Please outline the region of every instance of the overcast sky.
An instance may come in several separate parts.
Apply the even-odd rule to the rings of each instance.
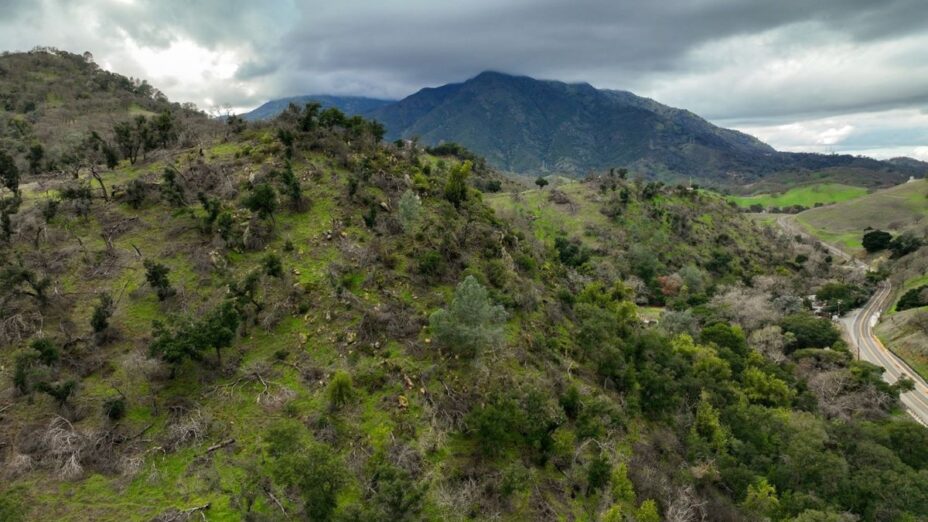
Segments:
[[[628,90],[701,115],[718,124],[744,130],[783,150],[860,153],[878,157],[908,155],[928,160],[928,0],[479,0],[457,1],[425,0],[151,0],[0,0],[0,49],[25,50],[44,44],[75,52],[91,51],[101,66],[126,75],[145,78],[175,101],[190,101],[205,109],[224,104],[240,109],[252,108],[271,98],[310,93],[345,94],[400,98],[424,87],[465,80],[486,69],[568,81],[585,81],[601,88]]]

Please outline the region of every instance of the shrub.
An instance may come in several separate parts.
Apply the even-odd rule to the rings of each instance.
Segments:
[[[911,232],[906,232],[894,238],[889,244],[888,247],[892,252],[891,258],[900,258],[908,254],[917,250],[921,247],[923,242]]]
[[[113,313],[114,303],[113,298],[106,292],[100,294],[98,303],[94,308],[90,321],[93,331],[98,334],[103,332],[109,327],[109,320]]]
[[[579,241],[571,241],[561,237],[555,238],[555,249],[557,250],[560,261],[567,266],[578,267],[584,264],[590,257],[590,253],[588,249],[579,244]]]
[[[269,184],[263,183],[254,187],[250,194],[243,201],[244,206],[261,217],[266,219],[269,218],[273,219],[273,215],[277,208],[277,203],[276,192]]]
[[[467,189],[466,180],[472,168],[472,161],[465,161],[452,169],[448,177],[444,190],[445,198],[457,208],[463,202],[467,199]]]
[[[270,253],[263,259],[262,264],[265,272],[268,276],[275,277],[281,277],[283,274],[283,265],[280,257],[274,253]]]
[[[862,245],[867,251],[871,253],[883,250],[889,247],[892,237],[890,233],[880,230],[874,230],[864,234],[862,240]]]
[[[299,440],[299,433],[295,430],[279,431],[271,435],[269,451],[275,458],[271,464],[271,473],[277,483],[298,492],[303,501],[305,514],[309,520],[329,520],[336,508],[338,495],[346,482],[344,465],[332,449],[328,446],[316,443],[306,443]]]
[[[418,270],[420,274],[428,276],[435,276],[441,274],[443,271],[443,260],[440,254],[435,251],[428,251],[421,254],[418,259]]]
[[[499,344],[503,338],[503,325],[506,315],[502,307],[492,303],[485,288],[479,284],[473,276],[469,276],[458,285],[449,308],[436,311],[429,317],[430,327],[439,345],[449,348],[457,354],[467,357],[472,357],[487,349]]]
[[[928,306],[928,285],[922,285],[922,286],[910,289],[900,297],[897,303],[896,308],[897,311],[901,311],[924,306]]]
[[[59,359],[59,351],[52,341],[47,338],[36,338],[30,344],[30,348],[38,353],[38,359],[44,364],[49,366],[55,364]]]
[[[610,476],[612,469],[607,458],[601,454],[593,457],[587,469],[587,494],[600,490],[606,487],[610,480]]]
[[[421,212],[421,202],[419,196],[415,194],[412,190],[406,190],[401,197],[398,203],[398,215],[399,221],[404,231],[408,233],[415,229],[419,220]]]
[[[350,403],[353,399],[355,395],[352,381],[350,375],[344,372],[340,371],[334,374],[327,388],[326,392],[330,408],[334,411],[338,410]]]
[[[171,286],[168,276],[170,269],[164,265],[150,260],[144,260],[144,267],[146,270],[146,279],[150,286],[155,289],[159,300],[162,301],[176,294],[176,292]]]
[[[781,328],[786,332],[792,333],[795,338],[792,344],[787,347],[790,351],[806,348],[823,348],[831,346],[840,339],[840,334],[830,320],[819,318],[807,313],[800,313],[787,316],[780,323]]]
[[[104,401],[103,406],[103,412],[110,420],[115,421],[121,420],[125,416],[126,410],[126,402],[124,398],[120,396],[121,397],[113,397]]]

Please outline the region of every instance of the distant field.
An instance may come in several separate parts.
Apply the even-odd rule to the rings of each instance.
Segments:
[[[906,230],[922,222],[928,215],[928,182],[919,180],[876,192],[828,206],[808,210],[797,215],[797,221],[812,234],[827,242],[854,249],[861,249],[860,241],[865,229],[869,227],[881,229],[896,233]]]
[[[793,188],[785,192],[777,194],[763,194],[742,197],[736,196],[728,197],[732,201],[744,208],[757,204],[765,208],[780,207],[788,207],[798,205],[811,208],[818,204],[831,204],[854,199],[867,195],[867,189],[838,183],[824,183]]]

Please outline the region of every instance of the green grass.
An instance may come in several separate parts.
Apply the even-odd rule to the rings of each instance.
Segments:
[[[888,316],[897,313],[896,307],[899,299],[904,293],[911,289],[925,285],[928,285],[928,274],[911,278],[906,280],[896,292],[895,298],[892,305],[884,314]]]
[[[765,208],[794,206],[813,207],[817,204],[826,205],[859,198],[867,194],[867,190],[863,188],[836,183],[819,184],[797,187],[778,194],[761,194],[750,196],[732,196],[728,199],[745,208],[758,204]]]
[[[904,184],[831,206],[808,210],[799,215],[800,221],[816,228],[834,233],[848,233],[853,232],[862,235],[864,229],[868,227],[877,228],[897,233],[912,227],[928,215],[928,182],[920,180]]]
[[[565,211],[566,205],[558,205],[548,200],[551,193],[551,188],[524,191],[516,195],[508,192],[485,196],[484,201],[501,216],[514,215],[532,220],[537,236],[544,241],[552,243],[556,237],[563,236],[581,238],[591,246],[596,246],[598,242],[595,237],[590,236],[585,233],[587,226],[608,226],[608,219],[599,212],[599,206],[589,202],[586,196],[589,189],[582,184],[574,182],[558,186],[556,189],[566,194],[573,204],[572,210]]]

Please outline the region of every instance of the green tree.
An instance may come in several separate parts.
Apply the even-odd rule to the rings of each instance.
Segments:
[[[135,164],[142,149],[145,145],[148,138],[148,127],[146,118],[140,115],[130,121],[125,121],[116,123],[113,128],[113,137],[116,144],[125,159],[127,159],[131,164]]]
[[[651,499],[647,499],[639,506],[635,513],[635,522],[659,522],[661,521],[656,502]]]
[[[158,320],[153,323],[153,341],[150,347],[150,352],[176,367],[186,360],[202,360],[203,352],[211,349],[215,351],[218,366],[222,365],[221,350],[231,345],[236,336],[241,317],[231,302],[225,302],[198,321],[188,319],[171,329]]]
[[[164,110],[150,122],[152,141],[162,148],[166,148],[177,140],[178,136],[177,127],[174,116],[170,111]]]
[[[536,178],[535,183],[539,188],[540,189],[542,189],[549,184],[548,180],[546,178],[539,176],[540,177]]]
[[[281,258],[276,254],[270,253],[265,256],[262,262],[263,267],[266,274],[271,277],[275,277],[280,278],[283,274],[283,266]]]
[[[2,182],[3,186],[15,194],[19,194],[20,173],[13,158],[4,151],[0,150],[0,182]]]
[[[73,394],[76,390],[77,384],[75,380],[68,380],[60,384],[56,383],[41,382],[35,383],[35,389],[48,395],[54,399],[58,407],[62,408],[66,405]]]
[[[273,215],[277,208],[277,200],[276,193],[270,185],[266,183],[256,185],[249,195],[244,199],[244,206],[261,217],[266,219],[269,218],[273,220]]]
[[[347,405],[354,399],[355,393],[350,375],[345,372],[337,371],[333,376],[327,388],[326,392],[331,410],[336,411]]]
[[[39,143],[35,143],[30,146],[27,157],[29,164],[29,170],[32,175],[36,175],[41,171],[42,161],[45,157],[45,148]]]
[[[176,294],[176,292],[171,285],[168,275],[171,269],[164,265],[151,260],[145,260],[143,265],[146,270],[146,279],[150,286],[156,291],[159,301],[163,301],[168,298]]]
[[[467,198],[467,189],[466,180],[470,173],[472,168],[472,161],[465,161],[452,168],[445,185],[444,190],[445,198],[453,204],[457,209]]]
[[[338,495],[347,482],[344,464],[330,447],[315,442],[307,443],[302,441],[296,428],[288,430],[278,430],[270,434],[268,451],[272,458],[270,465],[272,477],[278,484],[296,491],[303,500],[305,514],[310,521],[326,521],[331,519],[336,508]]]
[[[867,251],[871,253],[883,250],[888,248],[893,238],[892,234],[881,230],[873,230],[864,234],[862,240],[862,245]]]
[[[893,239],[888,246],[892,253],[891,258],[900,258],[919,249],[924,242],[912,232],[908,231],[901,234]]]
[[[419,196],[415,194],[412,190],[407,189],[402,195],[398,203],[398,215],[400,224],[407,233],[413,231],[417,225],[421,214],[421,202]]]
[[[760,478],[756,483],[748,486],[747,495],[743,503],[744,508],[753,513],[766,517],[773,517],[776,513],[779,507],[779,500],[777,496],[775,487],[767,482],[767,478]]]
[[[45,365],[50,366],[59,361],[60,354],[58,347],[49,339],[44,337],[35,339],[30,344],[30,348],[38,353],[38,359]]]
[[[99,302],[94,308],[91,318],[91,325],[94,332],[100,334],[107,330],[109,324],[109,320],[113,313],[114,304],[113,297],[105,292],[99,295]]]
[[[807,348],[826,348],[831,346],[840,339],[840,334],[831,321],[827,319],[819,318],[807,313],[787,315],[779,324],[783,330],[794,335],[794,342],[786,348],[793,350]]]
[[[635,493],[633,484],[628,476],[628,471],[627,464],[623,462],[615,467],[612,473],[611,480],[611,490],[613,499],[619,502],[631,504],[635,499]]]
[[[502,342],[503,336],[503,325],[506,315],[502,307],[492,303],[485,288],[472,276],[468,276],[457,287],[449,308],[436,311],[430,317],[430,328],[438,343],[458,354],[467,357],[472,357]]]

